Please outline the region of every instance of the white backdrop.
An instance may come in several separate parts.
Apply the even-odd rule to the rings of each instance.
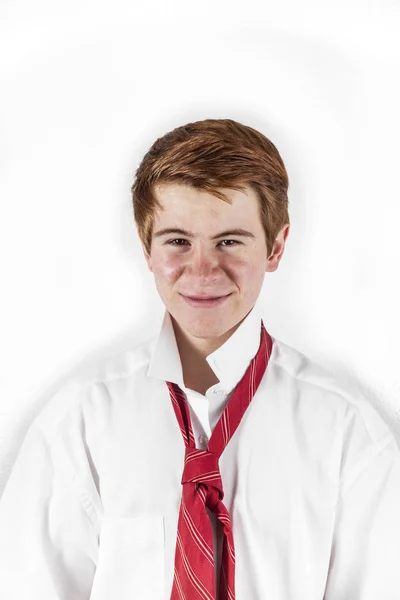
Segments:
[[[207,118],[232,118],[261,130],[277,145],[288,168],[291,229],[283,259],[277,273],[267,273],[260,301],[266,326],[271,334],[352,379],[381,413],[400,442],[400,386],[398,342],[400,333],[399,242],[400,38],[400,7],[394,0],[299,1],[163,1],[35,0],[0,0],[0,246],[1,268],[0,357],[0,494],[32,416],[64,381],[106,357],[152,336],[159,329],[164,309],[143,258],[134,223],[130,195],[133,174],[146,150],[157,137],[186,122]]]

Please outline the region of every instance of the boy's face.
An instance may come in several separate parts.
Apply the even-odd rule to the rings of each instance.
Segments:
[[[156,195],[163,208],[156,216],[154,224],[150,257],[144,252],[149,269],[153,272],[158,292],[168,311],[187,335],[197,338],[216,339],[232,329],[236,329],[253,307],[260,293],[266,271],[275,271],[282,255],[289,226],[285,226],[277,238],[273,251],[268,259],[265,236],[260,217],[258,200],[254,191],[246,187],[246,193],[234,190],[222,189],[234,201],[229,204],[205,192],[180,184],[164,184],[156,187]],[[224,297],[212,305],[190,302],[186,297]],[[165,228],[186,230],[190,235],[177,232],[160,234]],[[240,228],[251,235],[246,235],[221,233]]]

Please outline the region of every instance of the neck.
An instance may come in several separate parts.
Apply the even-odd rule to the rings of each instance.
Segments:
[[[223,345],[240,325],[239,323],[219,337],[210,339],[198,338],[188,335],[171,315],[171,317],[181,361],[184,383],[187,388],[195,390],[204,395],[208,388],[219,382],[219,380],[207,362],[206,357]]]

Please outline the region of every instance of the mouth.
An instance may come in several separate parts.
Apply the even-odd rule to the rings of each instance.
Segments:
[[[201,297],[202,296],[194,297],[186,296],[182,295],[182,297],[189,305],[197,307],[213,307],[218,306],[224,303],[231,294],[228,295],[216,297],[205,296]]]

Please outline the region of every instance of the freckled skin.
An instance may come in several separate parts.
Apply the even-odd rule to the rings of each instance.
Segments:
[[[248,187],[245,192],[223,189],[233,202],[229,204],[212,195],[181,184],[162,184],[155,191],[164,209],[156,214],[150,256],[143,250],[149,269],[153,273],[158,293],[183,336],[205,356],[224,343],[234,332],[253,307],[260,293],[266,271],[272,272],[276,270],[284,250],[285,241],[289,231],[289,224],[285,225],[277,236],[272,252],[268,258],[265,236],[260,217],[258,200],[254,191]],[[201,295],[219,296],[231,294],[220,307],[192,307],[179,294],[194,296]],[[155,238],[154,233],[166,227],[178,227],[194,233],[192,238],[174,233]],[[252,232],[255,238],[233,235],[211,240],[213,236],[221,232],[238,228]]]

